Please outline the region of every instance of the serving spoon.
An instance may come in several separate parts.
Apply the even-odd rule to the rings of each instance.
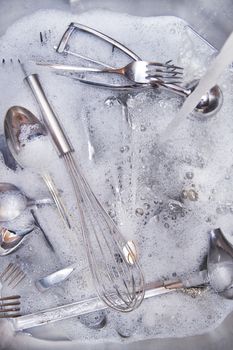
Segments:
[[[226,238],[220,228],[210,230],[209,237],[209,246],[207,260],[207,269],[193,273],[187,278],[179,280],[173,281],[164,281],[164,287],[168,289],[175,289],[196,287],[206,285],[210,285],[213,290],[218,294],[223,297],[227,299],[233,299],[233,246]]]
[[[47,132],[43,124],[30,111],[23,107],[17,106],[13,106],[7,111],[4,122],[4,131],[7,143],[8,146],[13,156],[19,165],[23,167],[20,163],[19,157],[20,153],[25,145],[25,142],[30,141],[36,138],[41,137],[47,136]],[[39,175],[41,175],[49,190],[56,205],[60,215],[68,228],[71,228],[71,225],[63,203],[62,202],[58,191],[51,177],[48,173],[44,172]],[[30,127],[26,130],[25,134],[25,127]]]

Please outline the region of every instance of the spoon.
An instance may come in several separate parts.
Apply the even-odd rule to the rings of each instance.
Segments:
[[[25,108],[18,106],[13,106],[7,111],[4,122],[4,131],[7,143],[8,146],[13,156],[20,166],[19,156],[26,142],[42,136],[47,136],[47,132],[44,126],[30,111]],[[57,189],[50,175],[46,173],[40,173],[49,190],[60,214],[64,222],[68,228],[71,228],[71,225],[63,203],[62,202]]]
[[[214,291],[223,297],[229,299],[233,299],[233,246],[226,238],[219,227],[218,229],[211,230],[209,234],[209,245],[207,261],[207,270],[198,271],[190,276],[188,278],[176,281],[165,281],[164,286],[169,289],[174,289],[195,287],[200,286],[206,285],[210,285]]]
[[[19,235],[17,231],[10,230],[2,227],[0,229],[0,256],[3,256],[11,254],[13,252],[17,249],[18,249],[25,239],[27,234],[28,234],[33,231],[34,228],[25,229],[25,231],[21,231]]]
[[[26,208],[46,204],[52,204],[53,202],[51,199],[47,198],[36,200],[29,198],[16,186],[10,183],[5,183],[1,182],[0,185],[0,222],[10,221],[15,219],[22,214],[22,213]]]
[[[204,95],[202,96],[201,100],[195,108],[194,111],[196,116],[197,115],[203,117],[211,116],[217,112],[221,107],[223,102],[223,95],[221,90],[219,86],[215,85]],[[174,84],[170,84],[162,85],[163,87],[187,98],[194,91],[197,86],[199,82],[199,80],[194,80],[185,88],[182,87]]]
[[[50,204],[54,202],[50,199],[34,200],[29,198],[23,193],[22,193],[20,189],[14,185],[9,183],[0,183],[0,222],[5,222],[13,220],[20,216],[26,208],[41,204]],[[42,227],[41,226],[32,208],[30,211],[32,215],[34,220],[34,224],[33,228],[39,228],[43,235],[48,245],[53,252],[54,248]]]

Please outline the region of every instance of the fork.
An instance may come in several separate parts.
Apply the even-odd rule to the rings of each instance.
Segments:
[[[13,289],[26,277],[26,274],[22,271],[20,267],[15,264],[12,263],[11,262],[1,274],[0,277],[0,286],[2,283],[2,285],[6,284]]]
[[[0,319],[5,318],[13,318],[21,316],[20,311],[20,298],[22,298],[18,295],[12,295],[14,296],[4,297],[0,298]]]
[[[144,84],[152,83],[150,84],[159,84],[178,83],[182,82],[183,68],[174,65],[169,61],[165,63],[154,62],[144,61],[134,61],[123,67],[119,68],[108,68],[110,67],[101,68],[83,67],[71,65],[55,64],[37,62],[36,65],[44,66],[52,69],[65,71],[72,72],[78,72],[82,73],[86,72],[93,73],[110,73],[119,74],[124,76],[131,81],[135,83]]]

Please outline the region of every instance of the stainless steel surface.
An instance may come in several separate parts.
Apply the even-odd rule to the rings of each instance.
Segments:
[[[42,63],[36,63],[39,65],[50,68],[55,70],[59,70],[66,71],[74,73],[101,73],[118,74],[123,76],[129,80],[135,83],[146,84],[146,83],[167,84],[172,83],[176,84],[182,82],[182,68],[169,63],[165,63],[141,61],[132,62],[125,66],[120,68],[101,68],[83,67],[79,66],[58,64]]]
[[[43,292],[44,291],[51,287],[52,287],[66,280],[72,273],[75,269],[75,265],[71,265],[56,271],[39,279],[36,281],[36,285],[37,289]]]
[[[77,166],[72,154],[72,146],[70,145],[60,124],[48,101],[37,75],[33,74],[25,78],[30,82],[30,86],[39,105],[42,106],[44,120],[61,157],[63,158],[72,182],[78,206],[78,214],[80,219],[81,229],[91,271],[96,290],[100,298],[109,306],[117,310],[124,312],[131,311],[140,305],[143,299],[144,293],[144,281],[142,273],[130,247],[123,238],[119,230],[102,206],[92,191],[86,180]],[[123,247],[127,247],[133,260],[133,264],[129,264],[123,252]]]
[[[0,319],[5,318],[12,318],[19,317],[20,315],[20,296],[18,295],[14,295],[16,296],[1,297],[0,300]]]
[[[26,235],[32,232],[34,228],[25,228],[24,232],[21,229],[20,234],[15,231],[11,230],[1,227],[0,232],[0,256],[4,256],[8,255],[12,253],[19,248],[26,238]]]
[[[20,164],[18,157],[22,149],[23,145],[20,137],[22,130],[21,128],[26,125],[30,125],[33,126],[27,136],[28,139],[31,140],[35,138],[48,135],[44,126],[30,111],[25,108],[18,106],[13,106],[7,111],[4,122],[4,131],[8,147],[16,161]],[[45,183],[48,188],[60,215],[65,224],[69,228],[71,228],[69,218],[64,205],[57,189],[51,176],[47,173],[40,173]]]
[[[54,143],[57,149],[59,156],[62,156],[68,152],[72,152],[72,148],[69,141],[67,137],[63,131],[59,122],[52,109],[42,88],[37,74],[31,74],[33,75],[28,75],[25,79],[29,85],[40,107],[43,114],[43,119],[50,133]]]
[[[9,183],[1,182],[0,185],[0,222],[4,222],[13,220],[20,216],[25,209],[31,207],[39,205],[51,204],[54,202],[49,198],[39,199],[37,200],[29,198],[15,185]]]
[[[107,309],[107,305],[98,297],[94,297],[92,298],[83,300],[69,304],[48,309],[36,313],[24,315],[17,319],[13,321],[13,326],[16,331],[27,329],[44,325],[66,319],[79,316],[80,315],[84,315],[89,313]],[[149,298],[169,293],[175,290],[165,288],[161,282],[157,282],[155,283],[151,283],[146,286],[145,298]]]

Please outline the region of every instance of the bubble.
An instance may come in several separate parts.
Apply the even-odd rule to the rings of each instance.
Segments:
[[[140,131],[142,131],[142,132],[146,131],[146,127],[143,125],[140,126]]]
[[[108,212],[109,216],[112,218],[114,218],[116,215],[116,213],[114,209],[110,209]]]
[[[194,175],[193,172],[187,172],[186,174],[186,178],[189,179],[193,179]]]
[[[188,192],[188,199],[191,201],[197,201],[198,199],[198,194],[194,189],[190,189]]]
[[[129,151],[129,147],[127,144],[126,146],[122,146],[120,149],[120,152],[123,153]]]
[[[135,214],[140,217],[141,216],[144,214],[144,210],[142,208],[138,208],[135,210]]]

